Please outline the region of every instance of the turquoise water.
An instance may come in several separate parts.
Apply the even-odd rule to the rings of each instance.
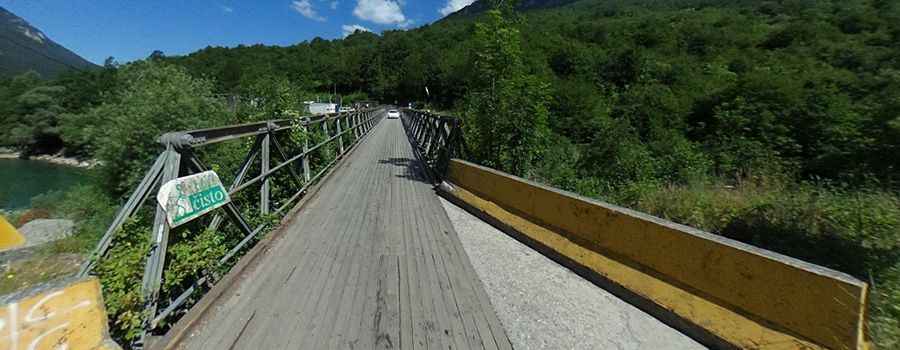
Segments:
[[[87,174],[83,169],[53,164],[47,162],[12,159],[0,159],[0,209],[10,210],[28,208],[32,197],[52,191],[67,189],[75,185],[87,181]]]

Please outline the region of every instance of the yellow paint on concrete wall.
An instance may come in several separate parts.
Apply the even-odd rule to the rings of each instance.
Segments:
[[[24,237],[6,220],[7,219],[0,214],[0,251],[6,250],[8,249],[17,247],[22,245],[26,242]]]
[[[108,338],[107,318],[101,295],[99,281],[92,277],[58,287],[37,291],[12,301],[0,308],[0,349],[17,350],[44,349],[86,349],[109,350],[120,349],[118,345]]]
[[[453,159],[450,165],[449,180],[464,189],[452,194],[554,250],[730,342],[743,348],[816,348],[816,344],[833,349],[859,349],[865,347],[863,331],[867,292],[866,284],[847,275],[619,207],[582,198],[489,169]]]

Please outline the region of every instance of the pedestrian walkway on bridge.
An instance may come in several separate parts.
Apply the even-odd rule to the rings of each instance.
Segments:
[[[420,166],[399,120],[384,119],[286,225],[272,246],[241,274],[241,279],[215,300],[209,312],[190,329],[177,347],[188,349],[489,349],[574,347],[587,348],[603,345],[635,349],[651,343],[679,349],[701,347],[693,341],[552,262],[518,244],[498,231],[490,231],[481,226],[465,235],[489,234],[475,252],[467,253],[456,230],[474,227],[464,222],[478,220],[455,213],[453,223]],[[468,257],[473,256],[483,276],[492,264],[524,264],[520,266],[493,266],[494,270],[507,270],[503,277],[487,279],[487,290]],[[602,343],[576,343],[605,337],[618,337]],[[510,279],[534,279],[530,282],[508,283]],[[525,334],[541,329],[544,324],[545,334]],[[546,302],[545,307],[535,310],[534,306]],[[635,329],[640,333],[620,336]],[[503,261],[499,257],[522,260]]]

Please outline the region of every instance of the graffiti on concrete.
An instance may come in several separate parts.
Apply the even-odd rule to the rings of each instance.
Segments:
[[[108,339],[107,320],[101,297],[99,284],[96,278],[88,278],[54,288],[37,291],[28,296],[10,302],[0,308],[0,349],[19,350],[36,350],[40,349],[57,350],[80,349],[118,349],[117,345]]]

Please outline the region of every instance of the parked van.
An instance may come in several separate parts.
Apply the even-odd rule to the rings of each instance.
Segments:
[[[313,103],[309,104],[309,113],[313,115],[318,115],[336,113],[337,111],[337,104],[333,103],[320,103],[316,102],[318,103]]]

